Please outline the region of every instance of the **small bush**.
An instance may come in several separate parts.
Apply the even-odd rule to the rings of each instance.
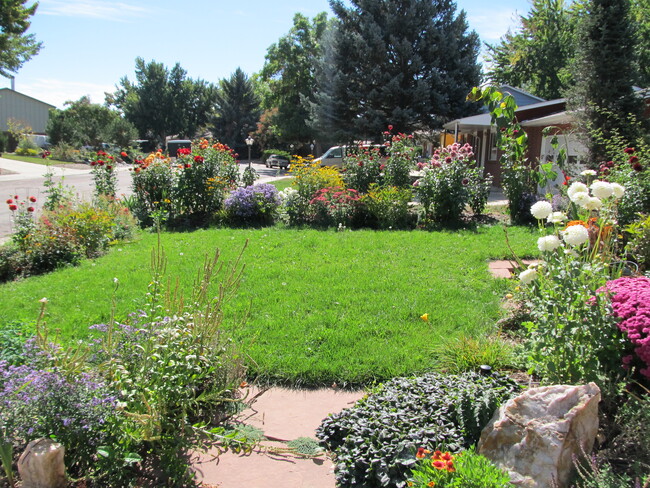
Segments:
[[[16,148],[15,152],[17,155],[28,156],[36,156],[39,154],[40,150],[32,140],[27,137],[21,137]]]
[[[354,189],[361,193],[367,193],[373,184],[379,184],[382,178],[382,171],[386,168],[379,147],[359,147],[357,150],[351,149],[346,156],[342,171],[344,181],[348,188]]]
[[[409,209],[409,202],[411,201],[412,193],[410,189],[399,188],[395,187],[380,187],[376,185],[371,185],[368,194],[364,196],[363,201],[367,210],[374,219],[380,229],[398,229],[408,227],[410,222]]]
[[[74,162],[79,163],[83,161],[79,150],[67,143],[62,142],[51,148],[50,153],[53,160]]]
[[[389,140],[385,143],[388,158],[383,169],[384,175],[384,184],[401,188],[410,187],[410,172],[415,166],[420,149],[413,144],[413,136],[400,133],[393,135],[391,133],[393,127],[389,126],[389,131],[384,132],[384,136]]]
[[[309,202],[313,221],[316,225],[323,226],[329,226],[336,225],[348,227],[354,220],[359,208],[362,204],[361,198],[356,190],[337,187],[332,187],[328,188],[323,188],[317,191]]]
[[[266,184],[259,184],[242,188],[231,191],[230,196],[224,201],[224,206],[228,219],[232,222],[238,224],[259,224],[268,225],[273,223],[277,215],[280,202],[280,198],[277,190],[274,185]]]
[[[385,383],[354,406],[324,420],[317,430],[317,436],[325,446],[336,454],[336,479],[342,487],[372,487],[405,486],[409,470],[415,462],[415,451],[421,447],[431,450],[442,449],[457,452],[474,444],[498,406],[517,392],[519,387],[509,379],[498,376],[481,376],[475,373],[468,373],[460,375],[444,375],[430,373],[414,378],[398,378]]]

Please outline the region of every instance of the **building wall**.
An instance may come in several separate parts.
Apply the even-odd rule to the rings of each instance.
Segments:
[[[56,107],[9,89],[0,89],[0,131],[8,131],[7,121],[11,118],[16,119],[27,125],[31,128],[33,133],[40,134],[45,134],[46,127],[49,116],[49,110]]]

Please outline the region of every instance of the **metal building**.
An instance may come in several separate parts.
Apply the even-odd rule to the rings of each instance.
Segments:
[[[41,101],[8,88],[2,88],[0,91],[0,132],[5,132],[8,130],[7,121],[12,118],[17,120],[31,127],[33,134],[45,134],[46,127],[49,116],[49,110],[57,107]]]

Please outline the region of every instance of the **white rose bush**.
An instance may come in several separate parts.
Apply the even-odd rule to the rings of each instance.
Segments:
[[[620,361],[627,344],[612,315],[610,301],[607,296],[595,292],[608,281],[621,276],[621,267],[615,262],[616,232],[616,207],[625,190],[621,185],[598,180],[589,183],[573,182],[567,192],[570,202],[567,212],[554,211],[549,201],[538,201],[529,209],[538,223],[540,235],[536,243],[543,261],[526,269],[518,275],[520,298],[530,313],[531,320],[526,322],[529,360],[532,370],[550,382],[573,383],[602,380],[606,377],[614,378],[625,374]],[[589,181],[594,174],[589,172],[583,175]]]

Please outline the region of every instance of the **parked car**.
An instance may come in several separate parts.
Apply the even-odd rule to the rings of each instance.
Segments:
[[[266,160],[265,164],[267,168],[272,168],[276,166],[283,169],[288,169],[290,162],[286,157],[279,155],[273,154]]]

